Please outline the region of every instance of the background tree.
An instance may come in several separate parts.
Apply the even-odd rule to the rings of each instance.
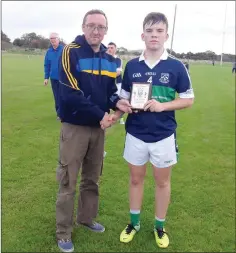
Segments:
[[[10,43],[10,40],[6,34],[1,30],[1,41],[2,41]]]
[[[15,46],[22,47],[24,43],[20,38],[16,38],[13,42],[14,47]]]

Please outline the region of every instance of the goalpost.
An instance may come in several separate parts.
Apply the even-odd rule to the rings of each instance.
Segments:
[[[225,33],[226,27],[226,22],[227,8],[227,4],[226,2],[225,11],[224,22],[223,26],[222,37],[222,42],[221,57],[220,63],[221,67],[223,63],[223,55],[224,47],[225,35],[226,31]]]
[[[172,31],[171,46],[170,51],[170,55],[172,53],[173,47],[174,34],[175,26],[176,15],[177,9],[177,4],[175,4],[174,19]]]

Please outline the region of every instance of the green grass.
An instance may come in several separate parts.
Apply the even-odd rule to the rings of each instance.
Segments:
[[[166,252],[235,252],[235,76],[231,75],[231,66],[191,65],[190,70],[196,98],[195,103],[191,109],[177,112],[178,128],[177,134],[180,151],[180,162],[174,167],[172,177],[172,196],[167,218],[166,227],[170,235],[170,245]],[[34,56],[29,60],[27,56],[12,55],[4,54],[2,58],[2,252],[58,252],[55,240],[55,205],[58,188],[55,175],[55,171],[57,163],[60,124],[56,119],[51,88],[43,86],[43,56]],[[73,235],[76,252],[162,252],[156,247],[152,232],[154,217],[154,183],[150,167],[145,180],[145,189],[143,207],[141,215],[142,229],[131,244],[126,245],[119,243],[119,235],[129,219],[128,194],[128,168],[122,157],[125,133],[122,125],[117,124],[108,131],[106,138],[106,147],[107,155],[104,162],[104,168],[100,186],[100,210],[98,220],[106,226],[106,232],[102,234],[95,234],[83,228],[75,228]]]

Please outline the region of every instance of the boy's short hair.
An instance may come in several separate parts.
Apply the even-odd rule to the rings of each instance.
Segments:
[[[166,28],[167,28],[166,30],[168,31],[168,20],[166,16],[162,13],[158,12],[152,12],[148,14],[145,18],[143,22],[143,31],[145,27],[145,26],[150,23],[150,25],[151,25],[161,22],[165,24],[166,24]]]
[[[107,45],[112,45],[116,47],[117,47],[115,43],[113,42],[111,42]]]

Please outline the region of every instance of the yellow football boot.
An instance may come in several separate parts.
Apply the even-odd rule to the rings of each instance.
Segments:
[[[128,224],[125,229],[121,232],[120,237],[120,241],[124,243],[128,243],[128,242],[132,241],[132,240],[135,235],[140,229],[140,224],[139,226],[135,226],[135,228],[132,224]]]
[[[169,244],[169,238],[166,232],[165,233],[165,229],[161,230],[156,230],[158,229],[154,228],[154,233],[157,246],[161,248],[167,248]]]

